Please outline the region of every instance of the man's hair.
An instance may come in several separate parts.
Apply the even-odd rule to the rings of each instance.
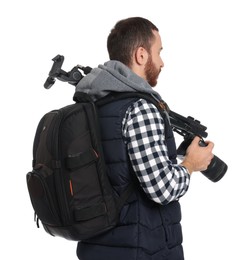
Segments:
[[[153,23],[146,19],[141,17],[131,17],[117,22],[114,27],[111,31],[107,39],[107,47],[109,55],[110,60],[116,60],[121,62],[130,67],[132,61],[132,57],[134,53],[137,48],[142,47],[146,49],[149,54],[151,47],[153,41],[155,37],[152,31],[158,31],[158,29]]]

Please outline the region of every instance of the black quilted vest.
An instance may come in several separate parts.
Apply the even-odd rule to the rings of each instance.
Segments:
[[[77,252],[79,259],[86,260],[183,260],[182,237],[182,232],[180,223],[181,219],[181,213],[179,201],[172,202],[164,206],[156,203],[147,198],[137,181],[132,170],[128,156],[126,146],[122,137],[122,121],[129,106],[138,99],[132,98],[127,98],[104,105],[99,111],[103,149],[108,169],[108,174],[115,192],[115,194],[120,194],[132,180],[135,184],[135,188],[127,203],[122,209],[120,216],[120,222],[118,226],[112,230],[102,235],[87,241],[79,242]],[[166,130],[166,136],[169,155],[173,162],[176,163],[176,148],[172,131],[169,125]]]

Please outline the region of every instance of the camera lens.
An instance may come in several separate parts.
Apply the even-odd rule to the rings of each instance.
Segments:
[[[211,162],[208,167],[205,171],[202,171],[202,174],[206,176],[209,179],[214,182],[218,182],[225,174],[228,168],[227,164],[220,159],[216,156],[214,154],[214,156]]]

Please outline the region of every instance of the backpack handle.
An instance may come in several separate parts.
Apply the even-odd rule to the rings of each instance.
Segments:
[[[90,96],[90,95],[87,94],[79,91],[76,91],[73,97],[73,99],[76,103],[80,103],[91,102],[93,101]]]

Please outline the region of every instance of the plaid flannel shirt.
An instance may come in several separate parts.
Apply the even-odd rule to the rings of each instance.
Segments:
[[[160,204],[166,204],[179,198],[185,194],[188,189],[190,181],[190,175],[185,167],[173,163],[169,160],[167,147],[165,143],[165,135],[164,122],[157,108],[152,104],[143,99],[140,99],[128,108],[122,123],[122,129],[124,138],[128,148],[129,157],[131,161],[134,170],[142,188],[150,199]]]

